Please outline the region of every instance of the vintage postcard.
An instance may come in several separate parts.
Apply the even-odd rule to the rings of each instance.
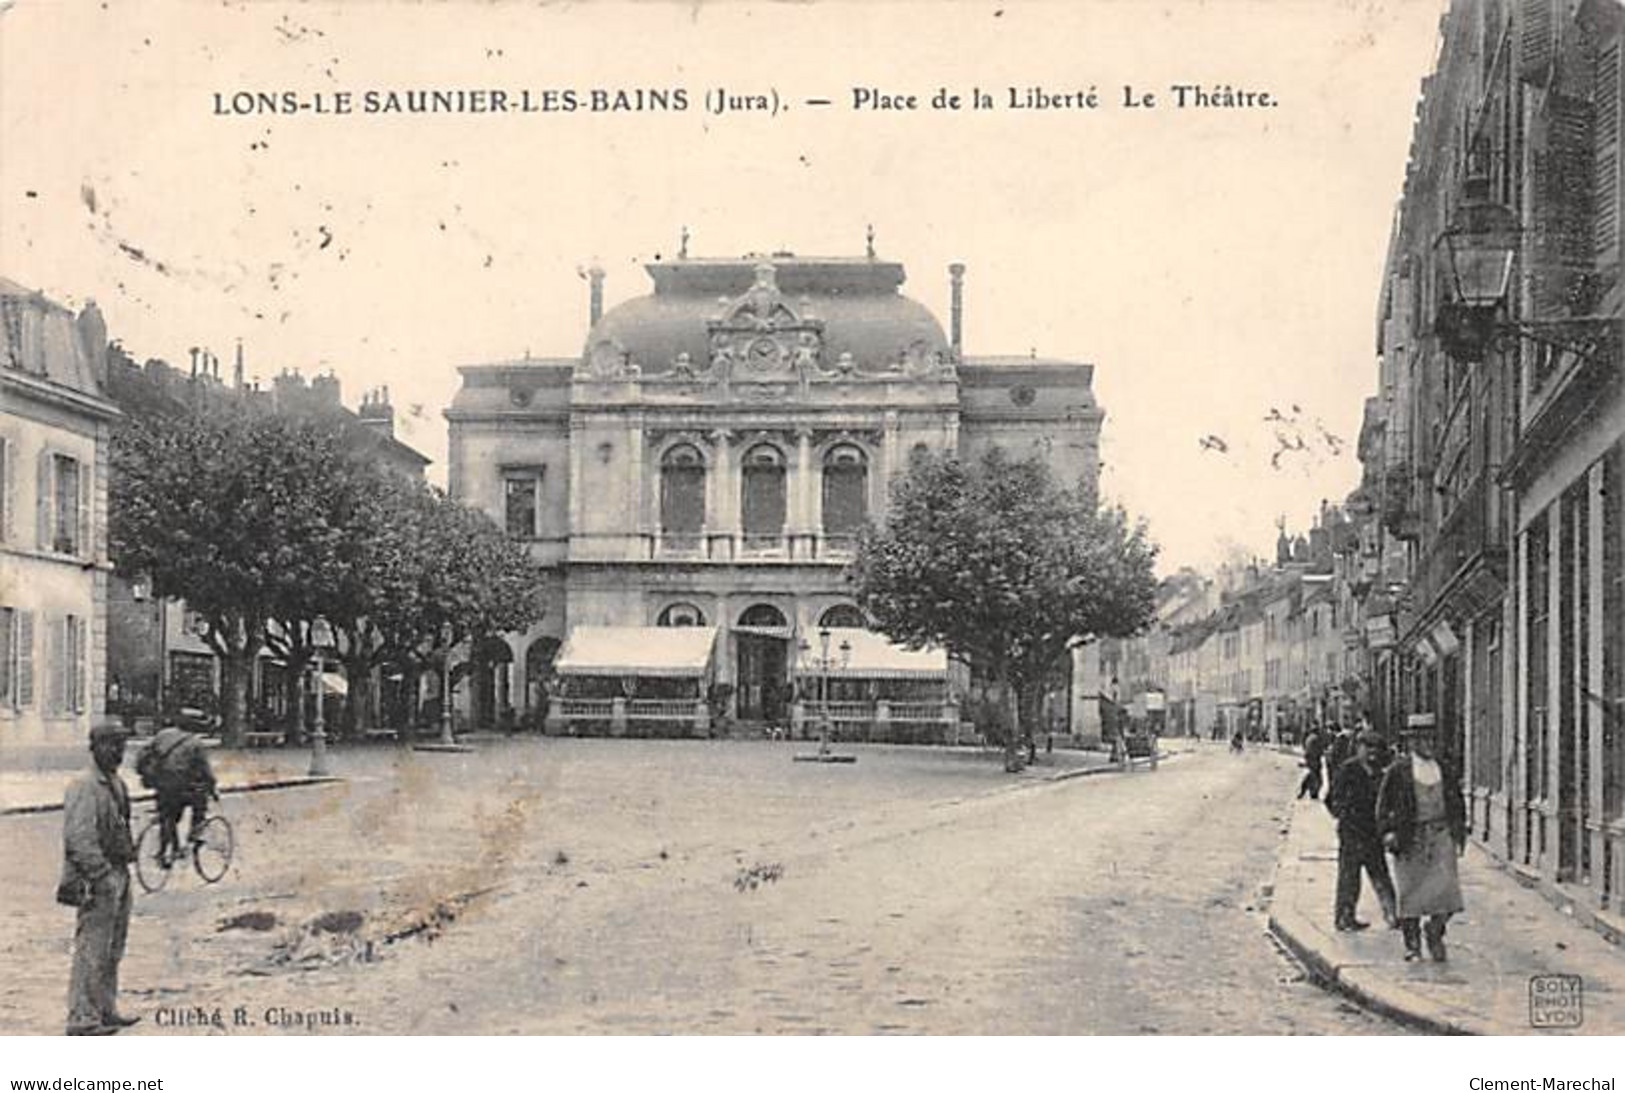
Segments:
[[[1624,6],[1617,0],[1395,0],[566,4],[12,0],[0,21],[0,1033],[119,1038],[494,1034],[1326,1036],[1477,1033],[1551,1038],[1625,1032],[1625,398],[1620,361]],[[1613,1089],[1609,1073],[1554,1074],[1540,1089]],[[1472,1089],[1521,1089],[1531,1074],[1485,1070]]]

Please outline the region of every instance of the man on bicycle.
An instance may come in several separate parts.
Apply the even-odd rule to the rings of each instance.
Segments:
[[[160,860],[166,867],[182,856],[178,835],[178,826],[182,813],[191,808],[188,843],[194,847],[199,840],[199,830],[207,814],[209,800],[215,795],[216,781],[202,739],[185,729],[168,725],[157,733],[137,764],[143,784],[155,791],[160,823]]]

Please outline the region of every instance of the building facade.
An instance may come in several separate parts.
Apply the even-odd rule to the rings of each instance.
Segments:
[[[1381,514],[1364,617],[1372,642],[1371,679],[1390,728],[1411,717],[1432,718],[1467,773],[1474,836],[1489,850],[1577,905],[1617,917],[1625,884],[1625,547],[1620,483],[1625,466],[1625,393],[1620,386],[1622,7],[1616,0],[1457,0],[1442,21],[1438,69],[1425,81],[1381,295],[1378,395],[1369,406],[1361,446],[1365,493]],[[1477,272],[1487,267],[1498,279],[1486,290]]]
[[[797,645],[820,630],[864,625],[842,577],[859,530],[886,509],[888,484],[916,452],[948,452],[975,459],[990,446],[1043,455],[1060,479],[1095,487],[1102,412],[1093,399],[1091,364],[1028,357],[977,357],[962,353],[963,266],[950,269],[952,311],[949,332],[927,308],[902,294],[904,267],[876,257],[812,258],[777,254],[733,259],[674,259],[646,266],[653,290],[604,312],[602,273],[592,273],[588,331],[582,353],[568,358],[528,359],[462,367],[462,387],[449,411],[451,494],[490,513],[546,567],[551,606],[539,627],[510,639],[484,690],[523,714],[541,709],[553,659],[575,627],[717,627],[716,680],[731,689],[731,713],[742,720],[774,721],[784,717]]]
[[[36,749],[59,750],[81,758],[92,719],[103,711],[108,566],[106,546],[107,460],[109,429],[119,412],[106,395],[107,340],[105,326],[93,302],[77,314],[39,294],[0,278],[0,756],[11,757]]]

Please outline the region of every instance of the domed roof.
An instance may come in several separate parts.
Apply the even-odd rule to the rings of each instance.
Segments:
[[[827,368],[849,353],[858,372],[885,372],[906,358],[922,359],[948,350],[942,325],[925,306],[899,293],[905,276],[902,264],[865,258],[809,258],[776,254],[728,259],[685,259],[652,263],[645,267],[655,286],[652,294],[631,299],[608,310],[588,333],[586,352],[608,343],[646,375],[669,372],[681,353],[699,367],[710,359],[712,324],[724,322],[746,298],[787,310],[786,324],[820,323],[822,360]]]

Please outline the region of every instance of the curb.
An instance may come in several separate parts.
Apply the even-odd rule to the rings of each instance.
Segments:
[[[346,780],[336,776],[297,776],[219,788],[218,793],[223,796],[255,792],[337,783]],[[64,803],[54,802],[43,804],[29,804],[0,808],[0,816],[31,815],[62,811]],[[156,796],[151,790],[130,794],[130,804],[135,805],[152,801]]]
[[[1480,1030],[1428,1012],[1426,1001],[1401,988],[1382,989],[1363,974],[1350,975],[1362,971],[1368,965],[1340,965],[1308,940],[1314,929],[1297,910],[1279,908],[1283,875],[1290,876],[1296,867],[1287,861],[1293,843],[1289,824],[1288,834],[1283,837],[1270,880],[1270,909],[1266,918],[1266,928],[1270,936],[1299,963],[1318,986],[1344,996],[1362,1008],[1406,1026],[1433,1035],[1463,1036],[1480,1034]]]
[[[1320,986],[1345,996],[1365,1009],[1410,1027],[1436,1035],[1480,1035],[1478,1031],[1458,1022],[1425,1013],[1419,999],[1393,997],[1410,992],[1380,990],[1374,986],[1353,981],[1348,974],[1349,966],[1338,965],[1325,954],[1299,936],[1299,932],[1284,924],[1282,916],[1271,910],[1266,923],[1270,934],[1301,963]]]
[[[1044,781],[1057,782],[1084,777],[1108,774],[1135,774],[1135,768],[1131,766],[1126,768],[1117,764],[1108,764],[1103,766],[1083,768],[1061,772],[1046,777]],[[1159,766],[1185,754],[1182,752],[1159,752],[1157,758]],[[1146,774],[1152,772],[1149,766],[1143,769]]]

